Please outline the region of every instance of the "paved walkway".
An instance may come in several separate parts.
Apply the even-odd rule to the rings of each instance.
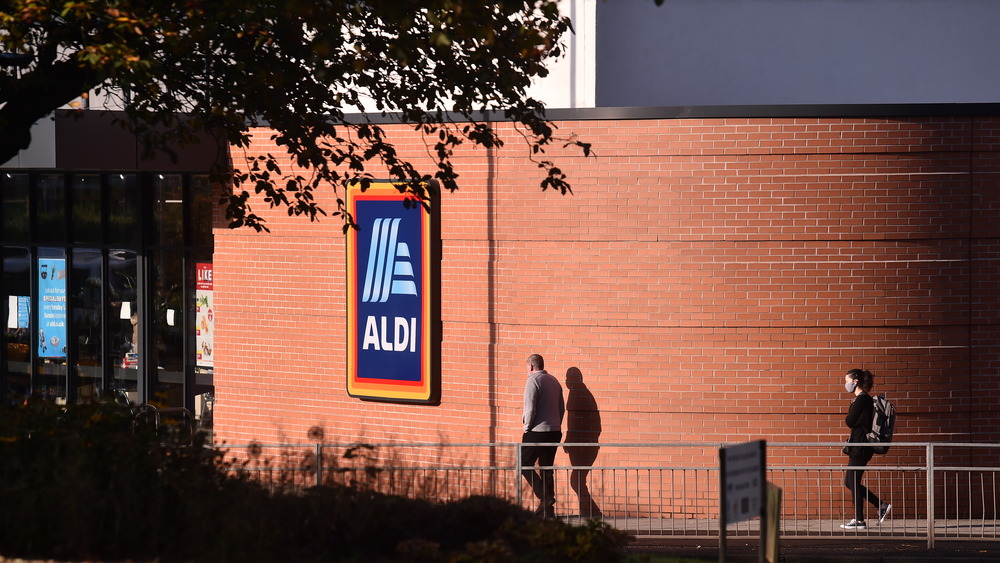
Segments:
[[[840,527],[846,520],[820,519],[783,520],[781,524],[782,536],[829,537],[833,538],[876,537],[886,539],[926,539],[928,534],[927,519],[889,519],[879,525],[874,520],[866,530],[846,530]],[[641,536],[701,536],[718,537],[718,519],[696,519],[618,518],[608,515],[603,520],[611,526]],[[1000,520],[938,519],[934,521],[934,535],[936,539],[1000,540]],[[727,526],[727,534],[731,537],[746,536],[759,537],[759,519]],[[580,520],[569,516],[568,521]]]
[[[873,521],[869,522],[870,527],[864,530],[846,530],[840,527],[846,520],[822,519],[788,519],[781,521],[782,535],[787,538],[796,537],[852,538],[867,537],[886,539],[926,540],[928,533],[927,519],[900,519],[891,517],[880,525]],[[637,536],[718,537],[719,519],[691,518],[643,518],[604,516],[604,522],[615,528],[627,531]],[[973,540],[996,541],[1000,546],[1000,520],[966,519],[935,519],[934,524],[934,536],[936,540]],[[745,537],[755,538],[759,536],[759,519],[727,526],[727,534],[730,538]],[[573,524],[583,524],[587,519],[577,516],[564,516],[564,520]]]
[[[858,531],[840,529],[843,520],[785,520],[781,522],[780,563],[901,563],[916,562],[925,563],[978,562],[1000,563],[1000,520],[935,520],[934,548],[928,548],[926,519],[889,519],[881,525]],[[628,531],[635,536],[629,550],[638,553],[659,553],[715,561],[719,561],[718,519],[665,519],[605,517],[604,521],[615,528]],[[759,519],[727,526],[727,562],[758,562]],[[567,522],[578,524],[586,520],[578,517],[564,517]]]
[[[778,563],[1000,563],[1000,542],[939,541],[934,549],[927,549],[927,542],[864,538],[856,541],[791,539],[780,542]],[[719,561],[719,540],[695,540],[680,538],[638,538],[627,548],[634,553],[663,554],[672,556]],[[759,557],[758,542],[741,538],[727,542],[727,563],[757,563]]]

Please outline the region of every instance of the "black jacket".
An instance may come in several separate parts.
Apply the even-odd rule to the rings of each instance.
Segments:
[[[867,443],[866,435],[871,431],[874,413],[874,401],[872,397],[863,391],[861,394],[857,395],[851,405],[845,421],[847,426],[851,429],[848,443]],[[852,460],[863,460],[867,462],[874,453],[872,448],[858,448],[847,446],[845,450]]]

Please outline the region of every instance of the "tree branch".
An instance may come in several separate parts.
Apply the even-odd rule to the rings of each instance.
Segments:
[[[26,74],[17,82],[16,87],[0,93],[0,102],[5,102],[0,111],[0,162],[5,162],[13,158],[30,144],[32,126],[39,120],[51,114],[53,110],[68,103],[91,87],[96,79],[96,72],[80,66],[75,60],[70,59],[57,62],[50,65],[37,68]]]

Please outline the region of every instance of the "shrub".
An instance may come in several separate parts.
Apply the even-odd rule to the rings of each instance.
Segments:
[[[218,452],[203,445],[197,436],[187,444],[163,443],[153,428],[136,423],[130,412],[114,405],[98,403],[60,407],[33,398],[26,405],[0,407],[0,548],[0,554],[9,557],[79,560],[242,561],[612,561],[622,558],[627,536],[596,522],[576,528],[555,520],[541,520],[519,507],[493,497],[472,497],[448,503],[410,499],[337,484],[301,490],[285,487],[272,492],[253,480],[236,477]]]

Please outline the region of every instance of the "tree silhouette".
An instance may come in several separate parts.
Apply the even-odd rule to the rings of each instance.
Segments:
[[[561,39],[571,26],[552,1],[475,2],[460,0],[396,0],[389,2],[291,0],[252,2],[233,0],[107,0],[90,2],[11,0],[0,12],[0,104],[0,162],[9,160],[30,144],[32,125],[77,98],[95,91],[125,113],[117,122],[137,135],[146,154],[188,144],[206,131],[234,149],[229,162],[220,162],[213,171],[214,178],[234,188],[223,197],[231,227],[267,228],[249,206],[250,190],[262,195],[265,203],[314,220],[326,213],[313,198],[314,188],[327,182],[336,188],[378,177],[402,181],[401,188],[423,196],[422,185],[432,179],[449,191],[457,188],[457,175],[450,160],[455,148],[466,141],[486,148],[503,144],[487,119],[499,118],[516,123],[541,173],[541,189],[571,190],[563,172],[545,157],[545,149],[556,143],[577,147],[588,155],[591,147],[571,137],[559,138],[541,103],[525,95],[531,79],[547,75],[545,64],[562,53]],[[423,134],[435,164],[426,171],[400,156],[374,117],[391,113]],[[251,128],[265,125],[286,155],[238,156],[251,142]],[[302,173],[283,171],[281,161],[290,159]],[[334,213],[349,222],[341,198]]]

